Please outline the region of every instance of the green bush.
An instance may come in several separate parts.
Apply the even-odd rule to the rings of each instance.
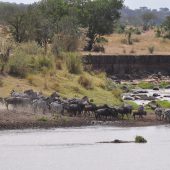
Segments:
[[[140,136],[136,136],[135,139],[135,143],[147,143],[147,141],[144,137]]]
[[[103,37],[97,37],[96,40],[97,43],[107,43],[109,41],[105,38]]]
[[[10,58],[9,63],[9,74],[13,75],[14,76],[22,77],[22,78],[26,77],[27,74],[31,71],[29,66],[30,58],[23,53],[24,52],[20,52],[18,53],[16,55],[16,53]]]
[[[153,54],[155,49],[155,47],[154,46],[150,46],[149,48],[148,46],[148,50],[150,54]]]
[[[50,69],[53,67],[52,59],[49,57],[44,56],[40,57],[37,59],[38,67],[37,69],[41,71],[44,69],[42,68],[45,68],[49,70]]]
[[[93,85],[92,80],[87,77],[88,76],[82,75],[81,75],[78,80],[78,83],[82,86],[88,90],[91,89],[93,89]]]
[[[80,74],[82,72],[83,68],[81,58],[78,54],[74,53],[67,53],[66,56],[66,65],[69,72],[73,74]]]

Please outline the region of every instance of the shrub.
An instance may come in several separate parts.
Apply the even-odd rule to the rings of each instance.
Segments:
[[[135,139],[135,143],[147,143],[147,141],[144,137],[140,136],[136,136]]]
[[[49,58],[51,57],[42,56],[44,57],[39,57],[37,63],[38,61],[38,67],[40,71],[43,71],[44,68],[48,69],[48,70],[52,68],[53,64],[52,61],[53,60]]]
[[[97,37],[96,40],[97,43],[107,43],[109,41],[105,38],[103,37]]]
[[[81,75],[78,80],[78,83],[86,89],[89,90],[89,89],[93,89],[93,87],[92,80],[87,77],[88,76],[82,75]]]
[[[25,54],[21,52],[17,53],[16,52],[13,56],[13,57],[10,58],[9,63],[9,74],[16,76],[17,76],[24,78],[30,71],[29,64],[30,60],[29,62],[29,57],[27,56],[25,56]]]
[[[32,41],[33,42],[29,41],[31,42],[23,43],[19,44],[16,48],[15,50],[18,52],[21,51],[26,54],[31,55],[39,55],[43,54],[44,51],[43,48],[40,47],[36,42]]]
[[[75,53],[67,53],[66,56],[66,65],[69,72],[73,74],[79,74],[81,73],[83,68],[82,64],[81,57],[79,56]]]
[[[157,104],[163,108],[170,108],[170,102],[166,100],[162,100],[164,101],[156,101]]]
[[[153,54],[155,49],[155,47],[154,46],[150,46],[149,48],[148,46],[148,50],[150,54]]]

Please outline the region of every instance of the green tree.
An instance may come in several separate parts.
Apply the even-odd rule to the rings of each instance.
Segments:
[[[80,21],[83,27],[88,27],[87,36],[89,39],[87,49],[88,50],[92,50],[94,44],[97,36],[99,35],[100,36],[105,34],[109,34],[113,32],[114,25],[117,20],[118,20],[120,16],[120,11],[118,11],[122,8],[123,4],[123,0],[92,0],[94,1],[88,0],[78,0],[79,5]]]

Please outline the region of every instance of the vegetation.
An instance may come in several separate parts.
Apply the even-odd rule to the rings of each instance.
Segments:
[[[136,136],[135,139],[135,143],[147,143],[147,141],[144,137],[140,136]]]
[[[73,74],[80,74],[82,71],[82,64],[81,59],[79,55],[75,53],[67,53],[66,56],[66,65],[69,72]]]
[[[154,46],[149,46],[148,49],[149,53],[152,54],[153,54],[154,50],[155,50]]]
[[[152,83],[150,82],[146,82],[142,81],[138,84],[138,88],[139,87],[143,89],[152,89],[156,86]]]
[[[170,108],[170,102],[166,100],[162,101],[156,101],[156,102],[160,107],[165,108]]]

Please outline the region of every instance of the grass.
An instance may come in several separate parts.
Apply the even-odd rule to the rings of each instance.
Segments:
[[[2,77],[3,85],[0,89],[0,97],[4,97],[9,96],[10,93],[12,89],[16,90],[17,91],[22,91],[30,89],[32,89],[38,92],[42,92],[45,95],[49,95],[53,92],[56,91],[60,93],[62,97],[73,98],[71,97],[76,97],[80,98],[86,96],[90,97],[89,98],[94,100],[94,103],[99,104],[103,104],[107,103],[109,105],[120,105],[121,103],[120,99],[115,96],[112,92],[106,88],[101,87],[101,83],[104,87],[106,83],[106,78],[104,74],[103,73],[99,73],[98,75],[94,74],[84,73],[88,78],[89,79],[93,81],[93,89],[89,90],[88,90],[78,83],[78,81],[80,75],[69,74],[67,70],[63,68],[63,70],[57,70],[52,76],[48,75],[46,76],[46,80],[48,85],[48,89],[44,89],[44,77],[40,74],[33,75],[29,75],[30,78],[23,79],[17,78],[10,76]]]
[[[170,102],[166,100],[162,101],[157,101],[156,103],[162,107],[163,108],[170,108]]]
[[[138,84],[138,88],[139,87],[143,89],[152,89],[156,86],[152,83],[150,82],[146,82],[142,81]]]

